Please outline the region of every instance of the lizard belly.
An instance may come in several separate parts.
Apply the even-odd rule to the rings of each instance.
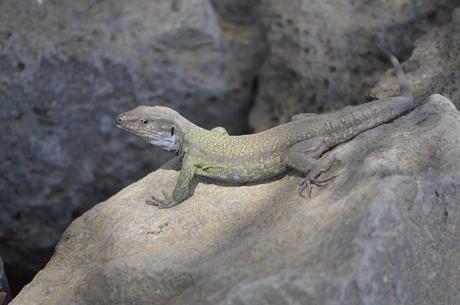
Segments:
[[[211,159],[208,165],[199,167],[197,171],[197,174],[221,181],[238,182],[255,182],[273,177],[285,171],[286,167],[284,163],[281,160],[280,154],[270,154],[266,153],[243,157],[235,157],[231,158],[225,157],[213,162]]]

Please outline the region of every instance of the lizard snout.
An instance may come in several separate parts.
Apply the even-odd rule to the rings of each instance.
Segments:
[[[122,114],[118,115],[116,119],[116,124],[118,125],[124,122],[125,120],[126,122],[126,116],[123,112]]]

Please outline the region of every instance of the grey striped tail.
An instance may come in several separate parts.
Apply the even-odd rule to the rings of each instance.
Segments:
[[[410,84],[397,58],[383,48],[381,48],[385,54],[389,57],[396,71],[400,87],[400,95],[393,97],[387,97],[353,107],[343,113],[339,113],[340,119],[336,119],[334,123],[334,129],[342,131],[338,133],[344,139],[349,139],[357,134],[393,120],[416,107]],[[329,126],[322,128],[327,134]]]

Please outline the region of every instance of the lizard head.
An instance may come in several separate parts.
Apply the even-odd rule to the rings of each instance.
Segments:
[[[151,144],[158,146],[165,150],[178,152],[180,150],[185,132],[185,119],[175,111],[167,107],[157,106],[152,107],[144,106],[139,106],[129,111],[118,115],[116,119],[116,125],[120,128],[141,137]]]

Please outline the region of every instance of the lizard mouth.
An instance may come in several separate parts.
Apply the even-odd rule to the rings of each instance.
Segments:
[[[144,130],[139,130],[141,129],[136,128],[135,124],[131,124],[128,122],[122,122],[117,120],[116,123],[116,127],[135,135],[139,136],[143,138],[148,141],[149,141],[154,137],[157,135],[153,134],[152,134]]]
[[[117,121],[116,123],[116,127],[129,132],[134,134],[138,134],[135,129],[134,126],[132,126],[129,124],[125,122],[121,122]]]

